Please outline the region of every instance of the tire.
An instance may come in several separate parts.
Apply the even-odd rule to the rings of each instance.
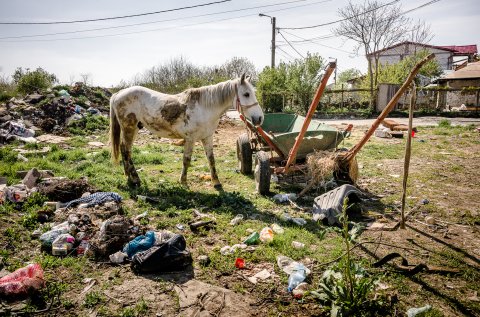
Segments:
[[[271,174],[269,157],[268,153],[262,151],[256,152],[255,170],[254,174],[255,178],[256,188],[257,192],[262,195],[266,195],[269,193],[270,185]]]
[[[239,169],[242,175],[247,175],[252,173],[252,151],[250,143],[250,139],[246,133],[239,135],[237,142],[237,157],[239,164]]]

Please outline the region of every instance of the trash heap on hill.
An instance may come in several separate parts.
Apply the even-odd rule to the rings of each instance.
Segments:
[[[34,136],[40,132],[58,134],[64,134],[68,133],[67,127],[71,126],[75,126],[79,128],[85,128],[87,116],[107,116],[109,109],[109,100],[111,93],[106,89],[99,87],[90,87],[78,81],[74,86],[58,86],[41,93],[34,93],[21,98],[13,97],[8,101],[0,105],[0,143],[7,143],[15,140],[19,140],[25,142],[35,142]]]

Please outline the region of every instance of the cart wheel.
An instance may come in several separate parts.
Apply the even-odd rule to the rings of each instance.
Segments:
[[[271,173],[269,157],[268,153],[262,151],[256,152],[256,158],[255,173],[254,173],[257,192],[262,195],[265,195],[269,193]]]
[[[245,133],[239,136],[237,140],[237,157],[239,164],[239,169],[242,174],[246,175],[252,173],[252,151],[248,135]]]

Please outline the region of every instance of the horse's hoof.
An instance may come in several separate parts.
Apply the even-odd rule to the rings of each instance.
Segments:
[[[221,183],[217,183],[219,184],[214,184],[214,189],[219,190],[223,190],[223,187]]]

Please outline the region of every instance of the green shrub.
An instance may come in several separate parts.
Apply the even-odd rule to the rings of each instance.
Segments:
[[[446,128],[450,128],[451,126],[451,121],[447,119],[442,119],[438,124],[439,127]]]
[[[19,93],[26,94],[32,93],[36,91],[41,91],[51,87],[58,80],[54,74],[49,73],[40,67],[32,71],[28,68],[25,70],[20,67],[15,70],[13,77],[12,75],[14,81],[17,86],[17,90]]]
[[[71,123],[68,129],[70,133],[78,135],[85,135],[95,131],[102,131],[106,130],[109,126],[109,119],[100,115],[94,115],[88,114],[80,120],[75,121]]]

